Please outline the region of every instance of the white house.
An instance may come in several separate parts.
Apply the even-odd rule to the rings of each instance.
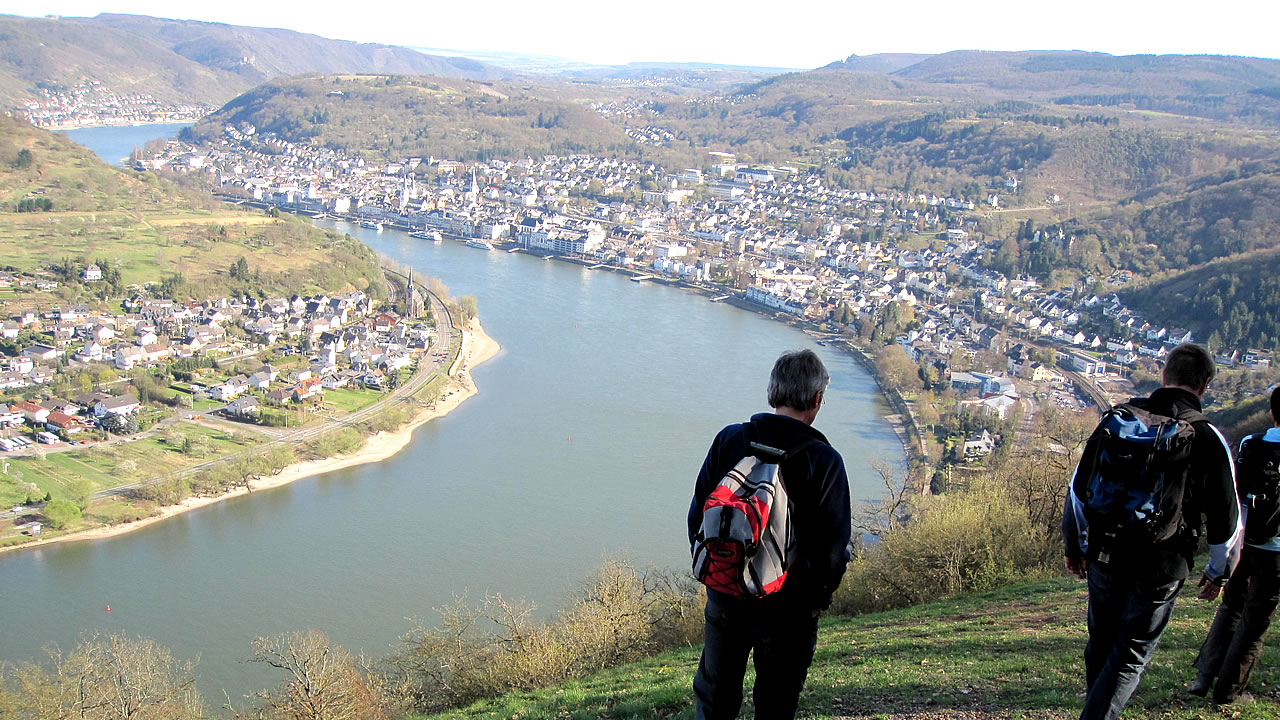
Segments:
[[[114,364],[117,369],[127,370],[144,361],[145,357],[145,353],[141,347],[131,346],[117,348],[114,354]]]
[[[140,402],[136,396],[129,394],[100,400],[94,405],[93,412],[95,416],[101,418],[108,414],[121,415],[129,415],[141,407]]]

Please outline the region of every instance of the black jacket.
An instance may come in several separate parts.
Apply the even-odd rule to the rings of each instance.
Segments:
[[[1243,534],[1236,491],[1233,453],[1221,434],[1207,419],[1192,423],[1195,431],[1184,495],[1175,499],[1180,505],[1182,523],[1191,531],[1198,530],[1204,523],[1210,550],[1210,559],[1204,573],[1210,580],[1225,581],[1238,559]],[[1135,573],[1154,584],[1163,584],[1187,578],[1198,546],[1193,532],[1185,532],[1162,542],[1141,547],[1112,548],[1110,562],[1115,566]],[[1063,532],[1066,556],[1071,559],[1086,558],[1091,562],[1097,561],[1098,548],[1089,546],[1087,519],[1084,514],[1085,486],[1093,472],[1094,444],[1092,440],[1086,446],[1068,490],[1063,517]],[[1181,411],[1201,411],[1200,399],[1190,392],[1179,388],[1159,388],[1147,398],[1130,401],[1160,415],[1175,416]]]
[[[817,441],[783,463],[781,471],[791,503],[796,545],[796,560],[777,596],[785,596],[810,609],[826,609],[850,559],[851,511],[848,481],[842,458],[819,431],[795,419],[772,413],[759,413],[751,418],[758,431],[757,442],[790,452],[808,437]],[[691,550],[702,522],[702,509],[707,498],[726,473],[749,453],[743,423],[724,427],[713,441],[698,477],[688,516],[688,530]]]

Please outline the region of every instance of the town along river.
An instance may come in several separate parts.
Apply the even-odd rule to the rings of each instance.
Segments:
[[[253,637],[306,628],[322,629],[352,651],[383,655],[415,617],[434,624],[434,610],[464,592],[473,601],[490,592],[531,600],[547,615],[605,558],[620,557],[677,569],[689,564],[684,520],[695,475],[711,438],[724,425],[765,409],[765,384],[773,360],[782,350],[813,346],[834,376],[817,423],[847,460],[855,499],[877,497],[880,481],[868,463],[878,458],[900,465],[903,448],[882,418],[885,409],[873,381],[852,358],[764,317],[669,287],[628,281],[624,276],[524,255],[474,249],[450,240],[439,244],[337,222],[336,226],[419,272],[440,277],[455,295],[475,295],[486,331],[502,345],[502,353],[473,372],[480,393],[449,415],[418,428],[408,448],[387,461],[330,473],[220,503],[111,540],[73,543],[0,554],[0,590],[6,619],[0,625],[0,660],[37,659],[48,642],[69,649],[83,631],[106,630],[151,637],[182,659],[199,658],[197,673],[206,702],[216,706],[225,687],[233,698],[281,680],[265,666],[245,663]]]

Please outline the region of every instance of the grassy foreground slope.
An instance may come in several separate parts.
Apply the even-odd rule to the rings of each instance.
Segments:
[[[1013,586],[902,610],[849,618],[827,618],[821,624],[816,657],[799,707],[801,717],[890,720],[1021,718],[1070,719],[1079,716],[1083,693],[1086,595],[1083,584],[1067,578]],[[513,694],[432,718],[685,718],[693,716],[691,680],[699,656],[698,647],[665,654],[546,690]],[[1250,686],[1256,700],[1219,711],[1183,690],[1195,673],[1190,667],[1217,605],[1196,600],[1190,588],[1184,588],[1172,621],[1125,717],[1176,719],[1219,717],[1258,719],[1280,717],[1280,651],[1268,647]]]

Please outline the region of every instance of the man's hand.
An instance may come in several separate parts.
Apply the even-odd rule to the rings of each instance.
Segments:
[[[1074,559],[1070,557],[1065,557],[1065,564],[1067,571],[1079,579],[1085,579],[1087,575],[1088,565],[1088,561],[1083,557]]]
[[[1218,583],[1209,579],[1206,575],[1202,575],[1198,585],[1201,589],[1197,596],[1199,600],[1210,601],[1217,599],[1223,587]]]

